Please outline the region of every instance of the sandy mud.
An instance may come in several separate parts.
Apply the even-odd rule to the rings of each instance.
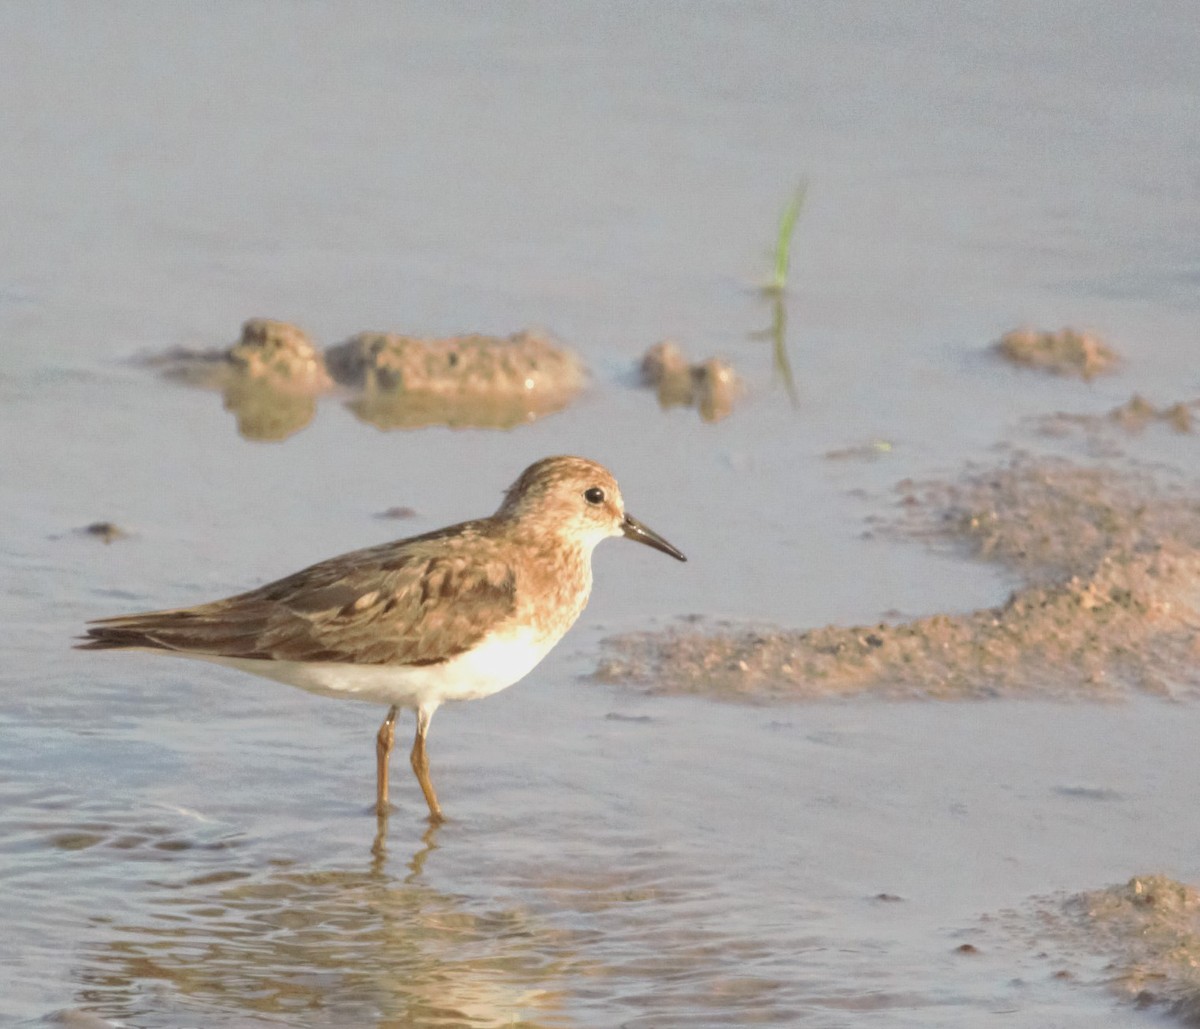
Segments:
[[[1020,455],[1001,468],[969,470],[959,482],[900,483],[900,515],[883,526],[884,531],[938,545],[949,544],[977,558],[1001,564],[1024,583],[1000,606],[962,613],[936,614],[906,622],[799,629],[682,625],[659,632],[628,634],[606,640],[607,654],[595,673],[601,681],[637,684],[661,692],[705,695],[722,699],[767,700],[857,694],[959,698],[1009,695],[1111,697],[1130,689],[1168,695],[1200,684],[1200,498],[1145,476]]]

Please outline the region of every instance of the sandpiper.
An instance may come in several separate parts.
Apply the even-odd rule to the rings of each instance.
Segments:
[[[429,773],[426,738],[432,716],[443,702],[483,698],[514,684],[532,670],[576,621],[587,601],[592,586],[591,553],[603,538],[622,535],[685,561],[679,550],[626,512],[617,481],[602,465],[579,457],[556,456],[532,464],[507,491],[496,514],[428,533],[347,553],[245,593],[193,607],[120,616],[91,622],[79,649],[137,649],[168,653],[222,664],[328,696],[353,698],[389,706],[376,738],[378,816],[388,814],[388,766],[399,708],[414,708],[417,728],[410,761],[435,824],[444,818]]]

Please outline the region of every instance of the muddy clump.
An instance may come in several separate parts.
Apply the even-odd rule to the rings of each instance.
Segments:
[[[1142,1006],[1160,1006],[1187,1025],[1200,1026],[1200,890],[1162,875],[1136,876],[1124,884],[1039,902],[1038,922],[1054,943],[1068,943],[1070,951],[1094,954],[1107,962],[1102,981],[1120,997]]]
[[[434,339],[379,332],[362,332],[326,352],[327,366],[337,382],[361,392],[348,406],[360,417],[381,428],[411,428],[428,426],[509,428],[561,410],[583,389],[587,374],[578,356],[539,333],[520,332],[506,338],[478,335]]]
[[[643,384],[655,389],[660,406],[665,410],[674,407],[695,407],[706,422],[716,422],[728,416],[742,393],[742,383],[730,364],[715,358],[690,364],[679,345],[670,340],[665,340],[650,347],[643,357],[640,367],[640,379]]]
[[[1110,370],[1117,362],[1117,354],[1094,335],[1067,328],[1054,332],[1022,328],[1005,333],[994,346],[995,351],[1010,362],[1063,375],[1075,375],[1087,379]]]
[[[236,416],[239,432],[244,438],[267,441],[283,440],[306,426],[315,414],[315,398],[333,387],[321,353],[303,331],[291,323],[255,317],[244,323],[240,340],[226,349],[213,351],[175,350],[146,362],[168,378],[195,387],[221,391],[225,408]]]
[[[748,700],[775,700],[863,693],[951,698],[1015,695],[1108,697],[1131,689],[1166,695],[1175,686],[1200,686],[1200,502],[1145,477],[1020,456],[997,470],[971,470],[961,482],[901,483],[901,517],[884,526],[885,531],[942,545],[947,543],[1014,571],[1025,582],[1003,605],[962,614],[938,614],[906,622],[803,630],[682,626],[659,632],[631,634],[605,640],[608,654],[595,675],[605,681],[638,683],[659,691]]]
[[[213,351],[178,349],[148,361],[168,377],[193,385],[211,388],[223,388],[232,377],[270,384],[281,390],[312,395],[327,390],[332,384],[320,352],[305,332],[293,324],[265,318],[253,318],[244,322],[239,340],[227,348]]]
[[[307,393],[316,393],[328,389],[331,382],[320,353],[304,331],[289,323],[269,319],[255,318],[244,322],[240,340],[227,351],[227,358],[241,373],[250,378],[269,381],[281,387],[285,386]]]

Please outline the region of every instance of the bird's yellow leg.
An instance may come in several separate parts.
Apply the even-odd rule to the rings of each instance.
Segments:
[[[410,756],[411,763],[428,805],[430,813],[429,819],[431,823],[437,824],[443,821],[443,815],[429,773],[429,761],[426,746],[426,736],[431,719],[435,709],[422,706],[417,712],[417,726],[415,740]]]
[[[388,793],[389,763],[390,753],[393,745],[395,732],[395,722],[398,712],[397,706],[392,705],[378,732],[376,742],[377,772],[377,795],[376,812],[378,817],[385,817],[389,809]]]

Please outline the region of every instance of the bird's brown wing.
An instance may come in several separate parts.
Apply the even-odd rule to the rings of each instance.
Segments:
[[[457,533],[446,531],[342,555],[247,593],[196,607],[115,617],[91,623],[80,649],[147,648],[243,659],[343,662],[362,664],[437,664],[469,649],[515,610],[515,572],[485,537],[463,525]]]

